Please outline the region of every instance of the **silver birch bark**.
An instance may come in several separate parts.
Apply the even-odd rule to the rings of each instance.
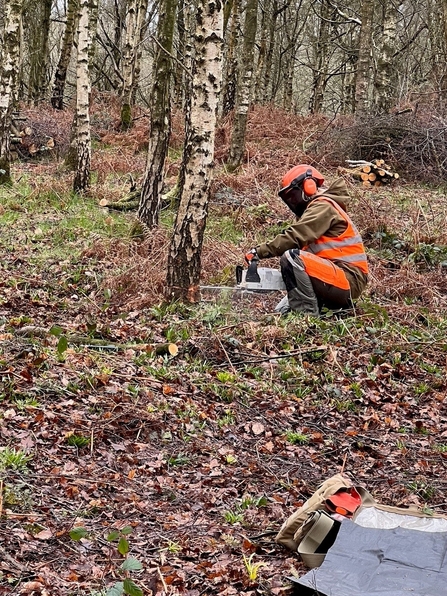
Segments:
[[[148,15],[148,0],[140,0],[140,6],[138,16],[137,29],[140,33],[136,52],[134,68],[132,92],[131,93],[131,105],[135,104],[138,89],[140,80],[142,56],[143,52],[143,44],[147,29],[148,23],[152,22],[153,12],[157,6],[157,3],[152,5],[151,10]]]
[[[201,252],[208,211],[209,196],[214,164],[214,144],[218,99],[221,90],[223,29],[223,9],[222,2],[218,0],[200,0],[197,12],[197,25],[195,39],[195,60],[193,78],[193,93],[191,115],[192,148],[186,170],[186,177],[177,215],[168,258],[167,281],[167,295],[171,298],[192,302],[200,301]]]
[[[395,102],[396,93],[393,63],[393,57],[396,43],[397,9],[392,1],[387,0],[382,8],[381,38],[376,51],[377,59],[376,75],[374,84],[375,90],[375,97],[376,111],[379,113],[387,113]]]
[[[189,161],[192,143],[191,138],[192,133],[191,126],[191,111],[193,91],[193,83],[192,76],[188,76],[188,73],[192,74],[193,68],[195,47],[194,40],[195,34],[196,12],[193,6],[186,11],[185,26],[185,52],[183,60],[183,64],[185,68],[183,111],[184,115],[184,143],[182,156],[182,160],[175,192],[175,198],[177,199],[181,196],[184,186],[186,174],[186,168]]]
[[[361,26],[359,36],[358,54],[355,89],[355,111],[358,115],[368,113],[369,107],[369,88],[371,59],[372,37],[372,31],[374,11],[374,2],[370,0],[363,0],[361,16]]]
[[[321,113],[323,108],[324,94],[327,81],[329,49],[330,15],[332,8],[329,0],[322,0],[321,5],[321,17],[319,21],[319,26],[318,37],[315,50],[315,68],[313,69],[314,75],[312,89],[312,93],[309,105],[310,114]]]
[[[47,91],[47,70],[49,59],[49,35],[52,0],[41,0],[32,2],[26,3],[24,9],[24,21],[26,26],[24,30],[28,47],[28,70],[29,74],[28,85],[28,99],[30,103],[36,105],[45,99]]]
[[[20,28],[23,5],[22,0],[5,0],[4,32],[2,54],[2,59],[0,65],[0,185],[11,184],[10,161],[10,134],[12,119],[12,113],[16,97],[17,87],[17,74],[19,70],[20,44]]]
[[[122,80],[121,95],[122,99],[121,116],[121,127],[124,131],[132,127],[132,117],[131,112],[132,102],[132,98],[134,94],[135,78],[135,71],[141,34],[141,28],[144,24],[144,20],[141,15],[142,9],[147,7],[147,2],[139,0],[129,0],[125,23],[125,31],[122,61]]]
[[[258,0],[248,0],[246,10],[244,29],[244,39],[240,64],[234,121],[227,165],[230,171],[234,171],[241,165],[245,151],[245,141],[249,107],[250,107],[254,64],[254,49],[257,27],[257,20]]]
[[[221,115],[224,116],[234,109],[235,105],[236,92],[238,76],[237,77],[239,60],[238,51],[240,33],[239,29],[240,25],[240,18],[241,4],[240,0],[233,0],[231,9],[230,28],[227,40],[227,45],[224,59],[223,74],[223,78],[220,107]]]
[[[77,66],[76,107],[76,136],[77,158],[77,167],[74,178],[73,188],[75,192],[84,192],[90,187],[91,147],[90,116],[89,111],[90,87],[89,58],[89,54],[91,42],[90,33],[90,11],[89,0],[80,0],[79,12]]]
[[[158,225],[161,202],[161,192],[163,184],[165,163],[171,131],[171,118],[170,91],[172,75],[172,52],[174,27],[177,4],[176,0],[165,0],[160,8],[157,47],[154,63],[152,88],[150,101],[151,109],[151,124],[147,160],[138,212],[138,220],[151,229]]]
[[[64,32],[59,60],[56,69],[51,101],[53,108],[63,111],[64,105],[64,96],[67,72],[73,46],[75,30],[77,25],[78,7],[78,0],[68,0],[66,19],[66,26]]]

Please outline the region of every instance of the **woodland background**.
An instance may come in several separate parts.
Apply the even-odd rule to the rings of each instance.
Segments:
[[[291,216],[276,195],[280,179],[290,166],[309,161],[330,181],[341,174],[353,198],[348,208],[364,239],[371,269],[369,288],[349,316],[313,319],[296,314],[281,318],[272,311],[280,296],[204,292],[200,302],[165,301],[166,267],[178,200],[175,190],[184,161],[187,71],[184,67],[188,27],[196,16],[195,4],[178,2],[173,33],[171,107],[172,130],[163,170],[159,225],[135,229],[154,114],[151,98],[162,2],[149,3],[139,43],[140,68],[129,105],[123,94],[126,19],[136,5],[130,1],[99,4],[95,53],[89,65],[92,85],[88,103],[91,132],[91,176],[85,192],[73,192],[74,171],[67,164],[75,113],[75,55],[72,38],[62,105],[55,105],[54,83],[63,45],[69,6],[45,2],[20,3],[23,19],[22,51],[11,139],[11,183],[0,186],[1,253],[0,272],[0,593],[98,596],[108,594],[290,594],[289,576],[306,571],[296,556],[273,543],[278,527],[328,476],[343,470],[382,502],[446,513],[446,480],[447,258],[445,172],[445,3],[225,2],[224,75],[215,136],[214,169],[201,257],[201,285],[234,285],[234,271],[247,249],[289,225]],[[248,7],[256,13],[249,106],[239,166],[230,168],[234,125],[245,109],[237,100],[247,52],[242,50]],[[347,170],[351,160],[382,159],[400,177],[386,186],[366,186]],[[130,105],[131,120],[123,123],[124,106]]]

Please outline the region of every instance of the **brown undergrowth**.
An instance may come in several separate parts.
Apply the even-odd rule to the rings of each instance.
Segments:
[[[144,569],[129,573],[146,596],[290,595],[289,575],[306,571],[296,555],[276,545],[273,539],[283,521],[312,494],[322,480],[342,470],[382,502],[445,513],[447,431],[445,231],[446,211],[444,196],[438,189],[397,183],[393,188],[366,190],[347,179],[352,201],[349,209],[365,240],[372,274],[368,289],[353,311],[340,318],[326,312],[319,320],[297,315],[280,317],[272,311],[278,295],[206,294],[198,305],[170,304],[163,297],[173,212],[163,211],[163,225],[139,243],[129,237],[134,217],[98,206],[100,199],[126,192],[130,179],[142,174],[145,152],[115,130],[116,102],[111,97],[95,100],[98,128],[110,135],[107,143],[100,140],[94,163],[97,177],[85,206],[70,197],[70,174],[60,174],[60,163],[15,164],[15,175],[30,178],[28,195],[17,186],[0,197],[0,216],[6,221],[1,240],[0,287],[0,593],[63,596],[99,596],[123,577],[123,556],[107,538],[111,531],[129,527],[130,553]],[[325,118],[314,122],[263,107],[250,112],[247,159],[239,173],[229,175],[222,164],[229,141],[230,120],[221,125],[215,181],[202,259],[204,284],[234,284],[234,266],[242,261],[244,252],[263,237],[277,232],[291,220],[276,195],[279,178],[295,160],[312,159],[304,150],[326,127]],[[99,223],[93,231],[65,227],[77,212]],[[178,168],[181,124],[177,114],[174,120],[175,150],[170,152],[168,168]],[[253,563],[262,563],[255,578],[244,563],[251,555]],[[178,346],[174,357],[155,349],[168,343]],[[326,162],[321,167],[329,181],[338,174]],[[75,542],[69,533],[80,526],[86,532]]]

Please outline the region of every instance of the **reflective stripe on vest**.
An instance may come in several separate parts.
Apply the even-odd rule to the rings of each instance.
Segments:
[[[347,214],[334,200],[327,197],[322,196],[315,199],[318,201],[325,201],[330,203],[337,211],[347,224],[347,228],[340,236],[336,237],[322,236],[317,240],[302,249],[320,257],[334,261],[341,261],[357,267],[364,273],[368,274],[368,264],[362,239],[350,218]]]

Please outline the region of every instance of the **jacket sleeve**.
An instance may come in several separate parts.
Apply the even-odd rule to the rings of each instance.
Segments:
[[[267,258],[281,255],[288,250],[296,248],[302,248],[326,234],[335,224],[340,223],[341,217],[330,203],[316,200],[311,203],[298,221],[283,232],[275,237],[272,241],[261,244],[256,248],[259,258]]]

